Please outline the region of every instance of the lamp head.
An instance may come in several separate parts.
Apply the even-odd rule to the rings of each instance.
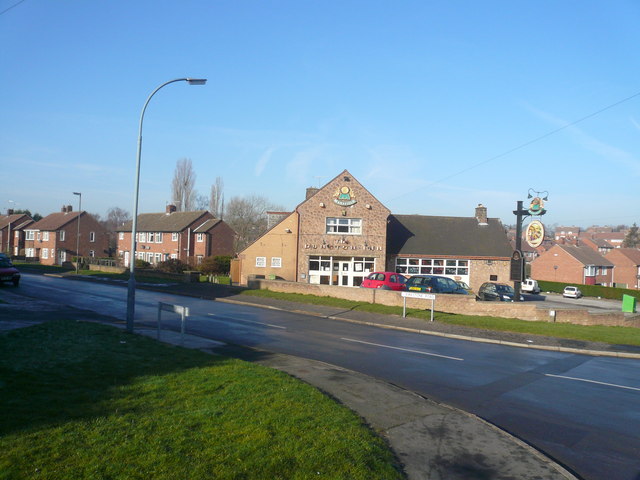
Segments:
[[[187,82],[191,85],[205,85],[207,81],[207,79],[203,79],[187,78]]]
[[[74,195],[81,195],[81,193],[79,192],[73,192]]]

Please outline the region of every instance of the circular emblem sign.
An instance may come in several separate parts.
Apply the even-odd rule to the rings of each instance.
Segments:
[[[544,239],[544,227],[542,223],[538,220],[533,220],[527,227],[525,233],[525,237],[526,241],[531,248],[536,248],[541,245]]]

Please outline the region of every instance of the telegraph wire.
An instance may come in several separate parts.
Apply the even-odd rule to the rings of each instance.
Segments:
[[[7,8],[2,11],[0,11],[0,15],[2,15],[12,9],[25,1],[26,0],[21,0],[11,6]]]

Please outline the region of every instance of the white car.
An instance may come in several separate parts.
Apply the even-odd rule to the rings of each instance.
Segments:
[[[564,289],[563,293],[563,297],[568,298],[577,298],[575,299],[582,297],[582,293],[577,287],[573,286],[566,286]]]

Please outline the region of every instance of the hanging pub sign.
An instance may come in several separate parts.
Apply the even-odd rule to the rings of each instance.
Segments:
[[[543,224],[538,220],[533,220],[527,227],[525,231],[525,238],[527,243],[530,247],[535,248],[539,247],[542,243],[544,239],[545,230]]]
[[[546,213],[544,206],[544,202],[548,200],[548,192],[539,192],[529,189],[528,198],[532,198],[531,202],[528,209],[528,213],[535,216],[542,215]],[[537,194],[534,196],[533,194]],[[544,196],[541,195],[544,194]]]

